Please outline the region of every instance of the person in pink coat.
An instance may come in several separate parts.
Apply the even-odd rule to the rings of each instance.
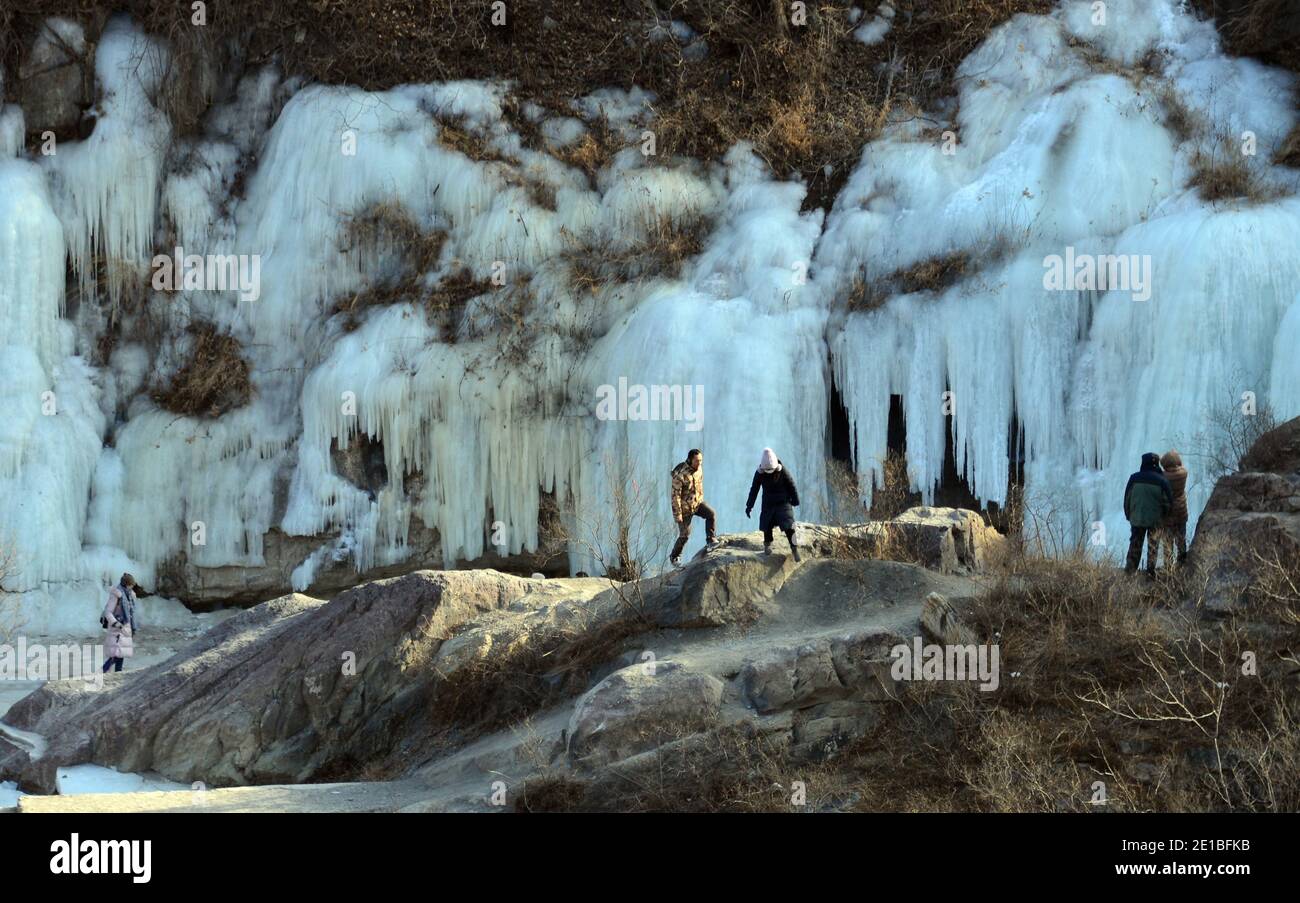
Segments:
[[[135,612],[135,580],[129,573],[124,573],[118,584],[111,589],[101,620],[106,630],[106,656],[102,670],[106,674],[111,666],[118,672],[123,670],[124,659],[133,655],[133,643],[132,638],[137,626]]]

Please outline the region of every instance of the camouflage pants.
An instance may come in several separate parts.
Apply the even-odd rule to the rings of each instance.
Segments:
[[[1142,557],[1142,550],[1144,539],[1147,546],[1147,569],[1148,574],[1154,575],[1159,551],[1159,528],[1149,528],[1132,526],[1126,564],[1126,572],[1133,573],[1137,571]]]

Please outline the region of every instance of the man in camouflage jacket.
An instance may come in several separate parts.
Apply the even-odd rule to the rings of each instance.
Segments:
[[[702,452],[698,449],[692,449],[685,460],[674,467],[671,473],[671,502],[673,517],[678,526],[678,536],[670,555],[670,561],[674,566],[678,566],[680,556],[689,538],[693,517],[700,517],[705,521],[707,546],[712,547],[716,538],[715,529],[716,515],[714,509],[704,502],[702,464]]]

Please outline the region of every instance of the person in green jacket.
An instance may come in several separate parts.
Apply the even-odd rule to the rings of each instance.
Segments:
[[[1141,560],[1143,541],[1147,542],[1147,575],[1155,577],[1158,552],[1158,531],[1173,504],[1171,487],[1161,471],[1159,455],[1150,451],[1142,456],[1140,470],[1130,476],[1124,495],[1124,513],[1132,528],[1126,563],[1126,573],[1135,573]]]

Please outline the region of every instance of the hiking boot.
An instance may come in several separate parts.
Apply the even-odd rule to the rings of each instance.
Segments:
[[[672,568],[677,569],[681,569],[682,566],[680,562],[680,558],[673,557],[668,560]]]
[[[763,555],[772,555],[772,550],[771,543],[765,543],[763,549]]]
[[[791,551],[792,555],[795,562],[799,562],[802,560],[798,545],[791,545]]]

